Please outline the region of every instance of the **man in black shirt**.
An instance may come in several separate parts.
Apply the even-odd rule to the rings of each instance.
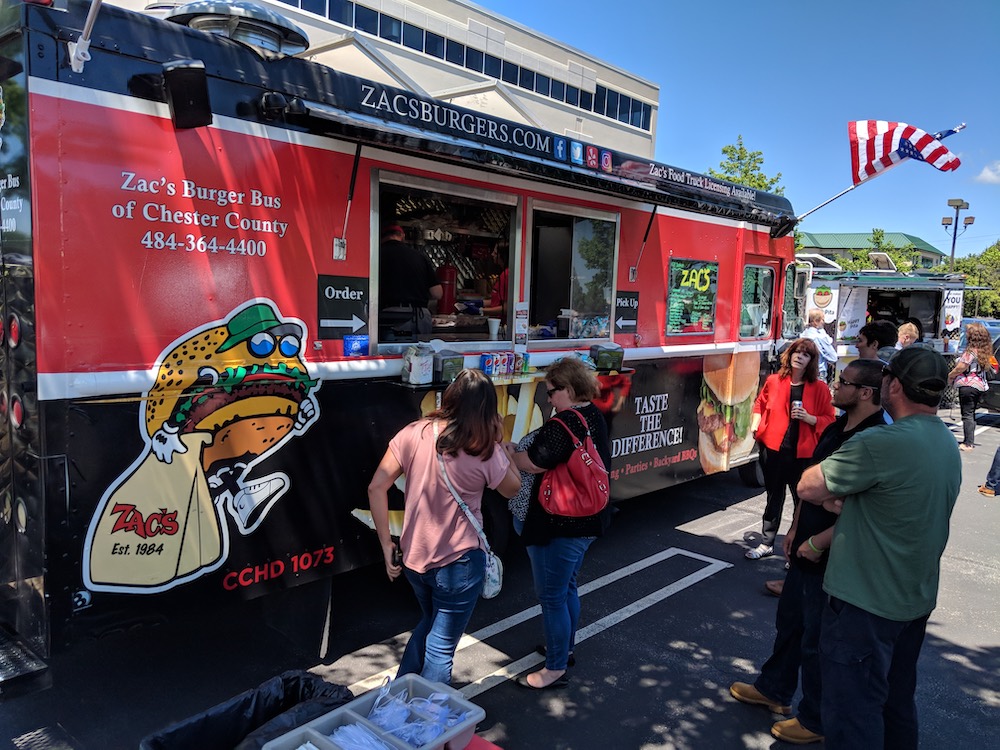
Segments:
[[[774,737],[796,744],[804,744],[822,741],[823,732],[820,714],[821,690],[821,671],[818,645],[822,612],[826,599],[822,586],[826,563],[826,551],[830,545],[837,516],[820,506],[809,503],[799,503],[783,545],[790,567],[783,586],[776,617],[776,635],[772,653],[754,684],[735,682],[730,689],[731,695],[741,702],[766,706],[773,711],[786,715],[791,713],[790,703],[796,688],[801,667],[802,694],[797,717],[775,723],[771,730]],[[886,424],[885,413],[879,403],[883,362],[872,359],[861,359],[849,363],[834,385],[833,405],[845,412],[822,433],[812,459],[814,465],[831,455],[856,433],[868,428]]]
[[[379,319],[380,341],[416,340],[416,333],[426,334],[431,332],[432,320],[428,306],[429,300],[441,299],[443,288],[437,278],[434,266],[425,255],[405,242],[405,233],[399,225],[390,225],[383,231],[379,262]]]

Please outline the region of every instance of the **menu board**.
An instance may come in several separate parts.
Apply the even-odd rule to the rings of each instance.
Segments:
[[[666,334],[700,333],[712,332],[714,327],[718,274],[718,262],[713,262],[678,259],[671,259],[669,269],[669,282],[667,304],[667,317]]]

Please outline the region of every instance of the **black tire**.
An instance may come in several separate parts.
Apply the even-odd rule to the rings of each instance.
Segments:
[[[740,466],[737,469],[740,478],[743,483],[749,487],[759,488],[764,486],[763,468],[760,460],[756,459],[751,462]]]

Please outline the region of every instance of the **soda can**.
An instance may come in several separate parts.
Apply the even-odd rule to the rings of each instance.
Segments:
[[[527,351],[523,355],[523,368],[520,372],[528,373],[530,370],[530,355]]]
[[[524,358],[524,354],[520,352],[515,352],[514,358],[514,362],[513,373],[518,374],[525,372]]]
[[[487,375],[493,376],[494,372],[494,354],[481,354],[480,361],[480,369]]]
[[[801,409],[803,406],[803,402],[799,400],[794,400],[796,401],[792,401],[791,405],[792,409],[793,410],[797,408]]]
[[[498,374],[503,375],[508,375],[510,370],[508,370],[510,359],[510,353],[506,352],[496,354],[499,360],[499,363],[497,369]]]

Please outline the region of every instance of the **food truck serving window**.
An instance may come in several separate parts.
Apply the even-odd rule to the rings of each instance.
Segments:
[[[610,336],[613,272],[618,233],[618,219],[616,215],[600,212],[563,213],[559,210],[534,210],[532,218],[532,239],[529,335],[535,339],[560,338],[606,338]]]
[[[383,174],[378,185],[378,211],[383,240],[380,245],[378,264],[379,344],[438,339],[449,341],[483,341],[489,338],[487,319],[494,316],[509,326],[511,314],[511,252],[517,198],[512,195],[391,174]],[[386,235],[399,228],[403,237],[387,241]],[[434,300],[428,286],[440,285],[439,298]]]
[[[706,333],[714,331],[715,310],[719,263],[694,260],[678,259],[671,259],[669,266],[669,284],[667,292],[667,311],[666,334]]]
[[[744,270],[740,319],[739,328],[740,338],[759,338],[769,336],[771,329],[772,307],[774,284],[774,272],[771,268],[760,266],[747,266]]]

